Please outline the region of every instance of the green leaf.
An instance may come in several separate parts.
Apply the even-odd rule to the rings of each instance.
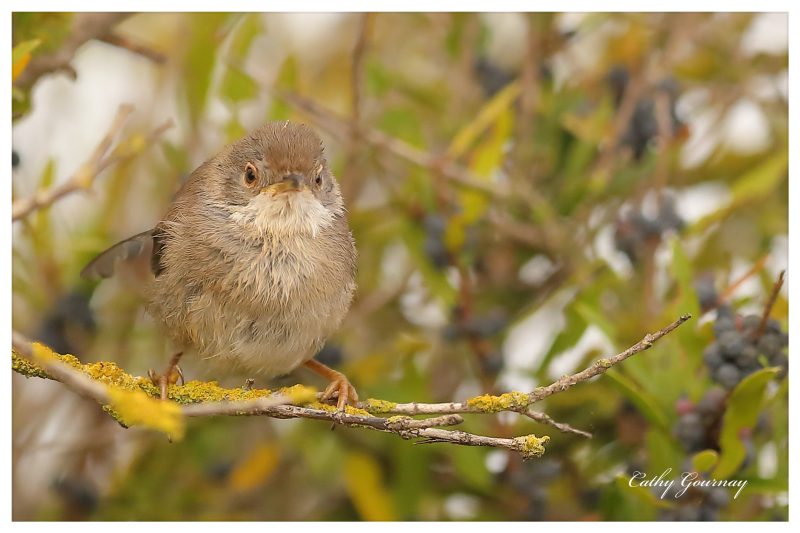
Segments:
[[[231,40],[229,48],[229,56],[236,60],[240,60],[244,58],[249,50],[254,39],[260,34],[263,29],[259,14],[245,14],[237,26]]]
[[[605,372],[606,377],[610,378],[611,383],[615,385],[637,408],[648,421],[657,426],[663,430],[668,432],[668,420],[667,416],[663,411],[654,397],[642,389],[631,380],[614,369]]]
[[[699,303],[695,295],[693,284],[694,279],[692,266],[680,239],[676,237],[672,239],[672,270],[677,282],[680,292],[678,307],[678,314],[682,315],[687,314],[694,316],[699,316]]]
[[[217,49],[221,37],[218,33],[228,15],[221,13],[199,13],[190,15],[192,19],[188,25],[188,49],[183,66],[184,89],[190,119],[195,125],[204,111],[217,55]]]
[[[559,333],[556,337],[542,360],[538,373],[539,377],[545,377],[550,364],[554,357],[564,351],[574,346],[580,339],[587,327],[586,321],[578,314],[572,306],[568,306],[565,312],[566,325]]]
[[[765,394],[769,383],[779,371],[777,366],[760,370],[748,376],[740,382],[732,392],[728,401],[728,406],[724,415],[720,435],[720,459],[712,476],[717,479],[724,479],[734,474],[743,461],[746,455],[746,450],[740,436],[742,430],[754,427],[765,399]]]
[[[613,323],[608,319],[606,315],[601,312],[596,308],[592,306],[584,300],[577,300],[573,306],[575,310],[584,320],[587,324],[596,326],[602,330],[613,342],[617,337],[617,330]]]
[[[485,466],[485,451],[477,447],[460,446],[452,448],[449,453],[456,471],[463,482],[467,485],[479,490],[489,490],[492,486],[492,476]]]
[[[646,431],[645,439],[648,455],[648,469],[653,472],[662,472],[682,462],[685,456],[684,452],[680,446],[669,432],[657,426],[652,426]]]
[[[731,199],[728,205],[700,219],[688,229],[688,233],[693,234],[699,233],[713,223],[727,218],[731,212],[743,205],[757,201],[772,194],[775,190],[787,177],[788,151],[780,152],[744,174],[735,181],[731,187]]]
[[[251,77],[236,67],[230,67],[227,71],[222,83],[220,93],[223,98],[229,102],[236,103],[254,98],[258,92],[258,85]]]
[[[719,456],[715,450],[708,449],[697,453],[692,458],[692,468],[697,472],[701,473],[710,471],[718,462]]]
[[[297,84],[297,65],[294,56],[289,55],[285,59],[280,67],[274,83],[274,86],[280,89],[289,90],[295,89]],[[268,120],[289,120],[292,116],[292,107],[281,98],[273,98],[272,103],[268,111]]]
[[[640,486],[638,485],[630,486],[630,480],[627,476],[618,475],[615,480],[618,488],[624,493],[633,496],[642,503],[651,506],[661,508],[671,508],[672,506],[670,502],[660,499],[659,497],[646,487]]]
[[[788,152],[783,151],[768,159],[736,180],[731,189],[733,203],[738,205],[756,198],[764,197],[772,193],[777,186],[781,183],[786,176],[786,169],[788,162]]]

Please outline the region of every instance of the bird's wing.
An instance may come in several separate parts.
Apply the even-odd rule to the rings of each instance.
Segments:
[[[151,268],[154,274],[158,275],[163,268],[161,264],[161,257],[163,229],[156,225],[156,228],[139,233],[112,246],[95,257],[81,272],[81,277],[88,279],[109,278],[114,274],[115,267],[118,260],[127,260],[144,255],[151,254]]]

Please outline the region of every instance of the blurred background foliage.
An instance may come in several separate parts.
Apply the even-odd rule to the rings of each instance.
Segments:
[[[16,519],[185,520],[345,519],[642,520],[664,519],[785,520],[787,516],[787,299],[781,290],[763,334],[755,330],[777,275],[787,262],[787,24],[785,15],[737,14],[139,14],[115,18],[87,41],[85,14],[14,13],[13,195],[19,199],[67,178],[92,151],[120,103],[133,102],[138,108],[121,141],[133,142],[170,117],[177,122],[164,141],[102,175],[91,194],[72,196],[15,224],[13,249],[13,328],[85,360],[112,360],[137,375],[165,363],[169,349],[141,306],[140,284],[146,269],[133,265],[118,279],[88,285],[77,274],[92,255],[119,239],[153,226],[183,179],[205,158],[266,120],[306,121],[322,133],[332,165],[342,185],[359,251],[358,294],[347,322],[319,359],[346,372],[363,396],[398,401],[448,401],[486,392],[530,389],[624,348],[687,311],[697,317],[653,349],[625,362],[601,378],[543,402],[550,416],[594,433],[590,441],[514,415],[468,417],[465,429],[503,436],[535,432],[553,437],[543,458],[525,463],[503,451],[441,445],[417,446],[396,437],[306,421],[229,418],[191,420],[185,441],[170,444],[160,435],[120,428],[95,405],[50,382],[14,377],[13,442],[13,511]],[[735,501],[730,490],[694,490],[677,500],[626,483],[637,469],[655,477],[669,467],[674,475],[688,469],[750,482]],[[198,362],[186,361],[186,374],[238,386],[246,376],[210,376]],[[36,57],[67,53],[62,68],[30,76]],[[279,383],[320,383],[300,370]]]

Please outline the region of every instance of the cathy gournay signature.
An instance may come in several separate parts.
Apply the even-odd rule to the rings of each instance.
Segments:
[[[694,487],[731,487],[737,489],[733,496],[735,500],[747,484],[748,480],[738,480],[734,479],[724,480],[719,480],[711,478],[705,478],[701,476],[696,472],[683,472],[679,478],[670,477],[673,468],[668,468],[657,476],[648,478],[646,472],[635,471],[629,480],[628,485],[632,487],[663,488],[664,489],[660,497],[662,499],[667,496],[671,495],[674,487],[678,490],[674,493],[674,498],[679,498],[685,494],[688,489]],[[675,487],[676,482],[680,484],[680,488]]]

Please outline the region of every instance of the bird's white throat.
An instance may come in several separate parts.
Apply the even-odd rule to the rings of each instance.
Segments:
[[[304,235],[316,237],[319,231],[331,225],[335,217],[334,213],[328,209],[308,190],[296,192],[288,192],[275,195],[268,193],[261,193],[254,197],[247,205],[235,208],[231,213],[230,219],[241,225],[249,233],[254,233],[262,238],[268,235],[279,236],[287,236]]]

